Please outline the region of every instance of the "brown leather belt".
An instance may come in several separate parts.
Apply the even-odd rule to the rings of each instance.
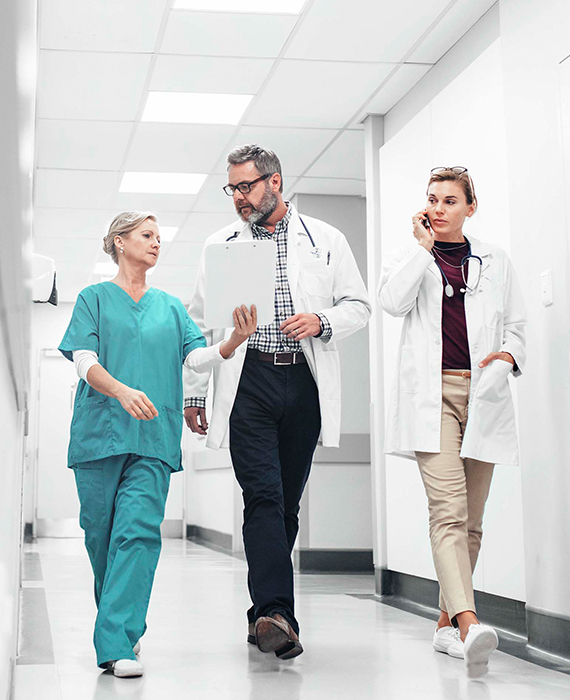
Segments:
[[[442,370],[442,374],[447,375],[460,376],[464,378],[470,378],[471,376],[471,370],[447,369],[446,370]]]
[[[246,358],[249,359],[265,362],[269,362],[277,366],[285,366],[298,364],[302,364],[307,362],[305,355],[302,353],[284,352],[268,353],[253,349],[247,349]]]

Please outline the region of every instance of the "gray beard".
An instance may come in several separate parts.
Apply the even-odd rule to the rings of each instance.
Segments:
[[[267,187],[261,200],[257,208],[253,209],[250,215],[246,217],[240,215],[243,220],[250,224],[256,224],[261,225],[266,222],[275,211],[279,204],[279,198]]]

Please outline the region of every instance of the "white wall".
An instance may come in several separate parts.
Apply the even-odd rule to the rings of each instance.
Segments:
[[[0,3],[0,84],[3,90],[0,105],[0,152],[2,156],[2,168],[0,172],[0,208],[2,215],[0,270],[0,419],[3,431],[0,491],[0,510],[2,521],[0,534],[0,698],[9,698],[12,671],[16,655],[21,543],[21,496],[24,455],[24,415],[29,399],[29,342],[30,308],[29,273],[29,247],[31,231],[31,175],[33,167],[34,140],[33,133],[36,49],[35,34],[35,3],[27,0],[20,3]]]
[[[466,225],[466,233],[499,244],[509,252],[511,245],[509,210],[505,195],[508,187],[500,40],[496,40],[460,74],[441,90],[404,126],[400,126],[380,150],[380,169],[382,212],[382,245],[383,255],[411,240],[410,217],[425,205],[426,184],[431,167],[445,165],[467,165],[474,181],[480,205],[479,213]],[[520,469],[498,466],[485,518],[485,533],[480,562],[475,577],[475,585],[480,590],[525,601],[521,487]],[[395,457],[386,457],[387,564],[389,569],[435,579],[428,537],[426,499],[415,462]],[[401,320],[384,315],[384,373],[387,378],[394,376]],[[392,382],[386,381],[387,402]],[[424,97],[424,86],[419,86],[418,95]]]
[[[527,608],[570,617],[568,586],[570,578],[570,445],[567,437],[570,420],[569,326],[570,318],[568,247],[568,211],[565,207],[570,186],[570,172],[563,170],[561,131],[561,61],[570,55],[570,10],[567,0],[550,0],[538,3],[531,0],[500,0],[502,59],[504,77],[507,156],[509,174],[507,192],[513,241],[512,256],[521,278],[529,310],[528,360],[524,381],[520,382],[519,401],[527,580]],[[553,270],[554,304],[545,308],[540,301],[540,272],[547,269]],[[570,73],[565,73],[565,92],[570,91]],[[567,123],[565,137],[570,137]]]

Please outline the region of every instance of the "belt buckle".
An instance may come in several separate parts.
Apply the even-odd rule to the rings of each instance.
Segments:
[[[276,366],[285,366],[290,365],[293,363],[290,361],[280,362],[277,357],[285,355],[289,356],[293,353],[287,352],[277,352],[275,353],[274,354],[274,359],[273,364]]]

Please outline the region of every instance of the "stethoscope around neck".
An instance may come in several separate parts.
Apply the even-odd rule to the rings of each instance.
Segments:
[[[309,230],[302,219],[299,215],[299,219],[309,238],[313,248],[318,251],[314,240]],[[235,231],[231,236],[226,239],[226,242],[236,239],[239,235],[241,231]]]
[[[481,257],[472,254],[471,244],[469,240],[465,237],[468,247],[468,253],[462,258],[460,266],[464,285],[459,291],[464,294],[469,293],[473,293],[478,289],[481,277],[483,262]],[[472,288],[468,285],[465,273],[465,264],[471,259],[476,260],[479,264],[479,272],[475,286]],[[452,298],[454,296],[455,292],[435,254],[432,253],[435,263],[439,269],[443,279],[444,287],[444,292],[448,298]]]

